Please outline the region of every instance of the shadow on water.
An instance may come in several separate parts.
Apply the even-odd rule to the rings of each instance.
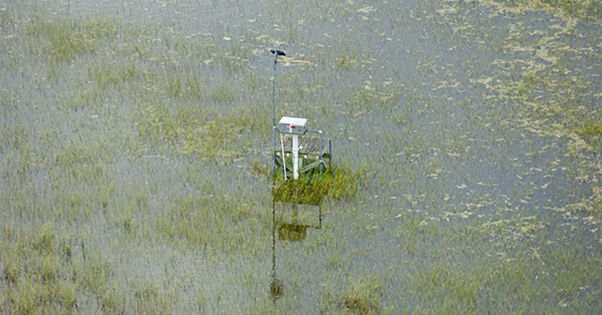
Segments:
[[[285,284],[282,280],[277,277],[276,266],[276,244],[277,240],[281,241],[296,242],[303,242],[306,238],[308,229],[322,229],[322,203],[330,187],[330,183],[323,183],[324,179],[320,179],[315,181],[305,182],[303,180],[282,182],[279,186],[275,185],[272,191],[273,198],[272,225],[272,262],[270,292],[271,297],[275,301],[283,296]],[[317,214],[315,209],[317,206]]]

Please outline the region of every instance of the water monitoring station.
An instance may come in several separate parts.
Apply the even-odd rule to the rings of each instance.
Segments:
[[[308,122],[306,118],[283,116],[276,125],[276,101],[277,67],[278,61],[298,63],[308,63],[304,61],[289,59],[284,59],[285,53],[277,48],[270,51],[274,54],[274,75],[273,118],[272,122],[273,128],[273,179],[272,194],[273,198],[272,229],[272,261],[270,293],[274,299],[278,298],[283,294],[284,284],[277,278],[276,265],[276,240],[291,242],[301,242],[305,240],[308,229],[322,229],[322,203],[330,188],[333,176],[323,176],[327,171],[332,175],[331,163],[332,151],[331,141],[323,139],[323,130],[312,130],[308,128]],[[325,143],[328,143],[328,152],[325,151]]]
[[[323,130],[310,130],[307,126],[307,119],[295,117],[283,116],[276,125],[276,97],[277,75],[277,64],[280,56],[282,57],[287,55],[282,51],[277,49],[270,50],[274,55],[274,76],[273,109],[273,158],[274,172],[277,168],[282,168],[284,179],[286,182],[290,179],[299,180],[299,175],[316,169],[320,172],[329,167],[332,154],[332,148],[331,141],[328,139],[328,154],[324,149]],[[282,62],[303,63],[308,63],[304,61],[289,59],[281,59]],[[280,136],[280,144],[277,148],[277,131]],[[289,157],[291,158],[291,163],[286,163]],[[310,161],[308,165],[304,165],[306,160]],[[317,136],[306,135],[308,134],[316,134]]]

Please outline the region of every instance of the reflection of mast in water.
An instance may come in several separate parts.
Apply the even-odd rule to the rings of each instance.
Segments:
[[[280,280],[277,279],[276,274],[276,255],[275,251],[276,239],[276,226],[277,226],[275,218],[275,207],[273,207],[272,224],[273,222],[272,231],[272,268],[270,288],[270,294],[273,299],[277,299],[281,297],[283,293],[283,286]]]
[[[284,294],[284,285],[282,281],[277,278],[276,269],[276,236],[280,240],[284,240],[294,242],[301,242],[305,240],[307,232],[307,228],[321,229],[322,215],[321,204],[319,204],[318,225],[314,226],[307,224],[300,224],[299,219],[299,212],[298,203],[292,204],[293,213],[291,222],[278,222],[276,219],[276,204],[278,201],[276,197],[273,201],[272,226],[272,264],[270,290],[270,294],[274,301],[279,298]]]

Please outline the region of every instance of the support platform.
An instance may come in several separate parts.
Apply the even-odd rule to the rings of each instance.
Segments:
[[[298,135],[299,143],[299,156],[303,155],[305,158],[309,158],[318,159],[320,154],[320,141],[319,137],[315,136],[307,135]],[[285,134],[283,138],[284,149],[285,153],[292,153],[292,141],[293,135],[289,134]],[[322,149],[322,158],[330,159],[330,152],[323,152],[326,150]],[[282,149],[277,138],[277,148],[276,152],[281,153]],[[326,143],[330,141],[328,140],[323,142]]]
[[[308,135],[298,135],[299,146],[299,150],[298,154],[301,161],[299,172],[301,174],[319,167],[322,170],[328,168],[331,156],[331,151],[329,144],[329,151],[325,153],[324,146],[325,143],[331,144],[329,139],[323,140],[321,148],[320,143],[320,137]],[[275,163],[279,166],[283,166],[283,159],[282,155],[284,150],[284,157],[293,157],[293,135],[289,134],[284,134],[281,143],[280,139],[276,139],[275,154]],[[286,163],[287,172],[292,174],[293,168],[291,162]]]

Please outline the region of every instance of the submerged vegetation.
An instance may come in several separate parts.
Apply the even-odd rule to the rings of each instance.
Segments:
[[[354,314],[415,314],[602,313],[602,192],[601,184],[602,120],[602,4],[592,0],[558,1],[553,0],[395,1],[368,3],[353,1],[256,1],[244,4],[226,1],[6,1],[0,3],[0,222],[0,314],[75,313],[163,313],[260,314],[303,313]],[[305,64],[278,63],[277,114],[307,118],[310,129],[320,129],[333,143],[333,160],[325,172],[306,173],[297,181],[284,181],[280,168],[272,175],[272,104],[274,44]]]

